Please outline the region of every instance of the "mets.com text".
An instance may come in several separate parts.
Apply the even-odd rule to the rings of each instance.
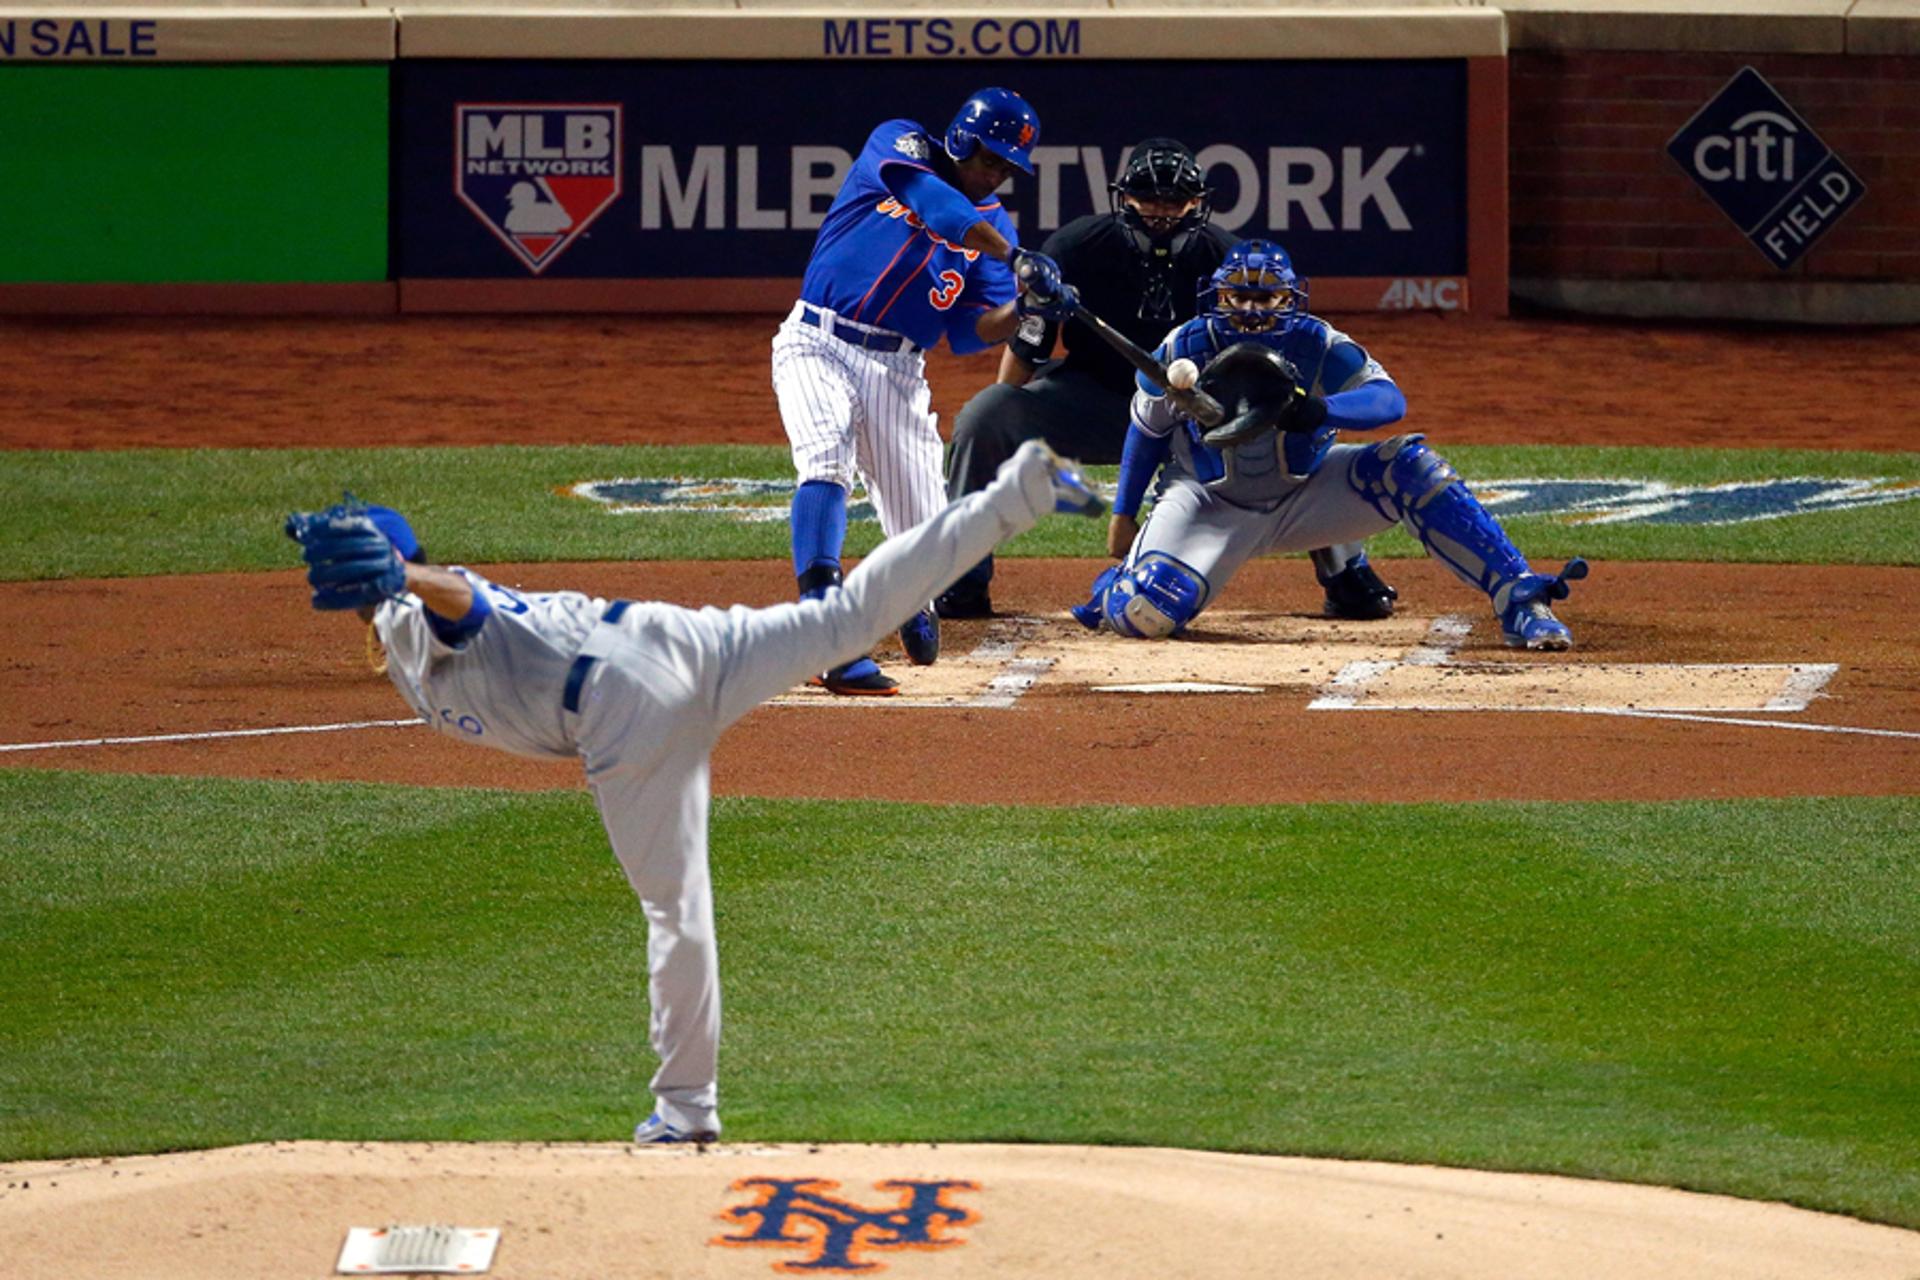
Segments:
[[[826,57],[1078,57],[1081,49],[1080,21],[1076,19],[1042,19],[858,18],[823,22],[823,51]]]

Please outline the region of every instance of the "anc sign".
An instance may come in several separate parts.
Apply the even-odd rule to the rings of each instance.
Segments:
[[[1500,517],[1546,516],[1580,524],[1723,525],[1891,504],[1920,498],[1920,484],[1879,478],[1793,477],[1686,487],[1655,480],[1531,478],[1480,481],[1473,487],[1485,506]],[[785,521],[794,489],[792,480],[657,478],[586,481],[571,487],[572,494],[604,505],[611,514],[705,513],[726,515],[742,523]],[[874,518],[872,505],[857,493],[848,518],[858,520]]]

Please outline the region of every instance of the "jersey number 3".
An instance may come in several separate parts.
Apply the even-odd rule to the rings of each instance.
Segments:
[[[952,308],[964,285],[964,279],[959,273],[952,270],[947,270],[940,273],[938,278],[944,287],[929,290],[929,301],[934,308],[943,311]]]

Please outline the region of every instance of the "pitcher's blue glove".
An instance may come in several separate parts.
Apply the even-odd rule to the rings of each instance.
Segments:
[[[289,516],[284,529],[288,536],[301,544],[313,592],[311,602],[316,610],[343,610],[378,604],[405,591],[405,566],[386,534],[364,513],[364,508],[349,492],[344,502],[319,513],[295,513]]]
[[[1080,302],[1077,290],[1063,281],[1058,263],[1048,255],[1017,247],[1011,256],[1011,267],[1016,278],[1025,288],[1016,298],[1016,312],[1022,316],[1037,315],[1046,320],[1061,323],[1071,319]]]

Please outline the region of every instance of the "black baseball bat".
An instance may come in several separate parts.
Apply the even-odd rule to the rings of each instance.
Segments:
[[[1219,426],[1227,417],[1223,407],[1209,395],[1197,389],[1182,390],[1171,386],[1166,367],[1156,358],[1077,301],[1071,307],[1071,314],[1090,329],[1138,370],[1163,388],[1181,409],[1206,428]],[[1015,267],[1016,276],[1024,283],[1030,280],[1032,273],[1030,265],[1023,261]]]

